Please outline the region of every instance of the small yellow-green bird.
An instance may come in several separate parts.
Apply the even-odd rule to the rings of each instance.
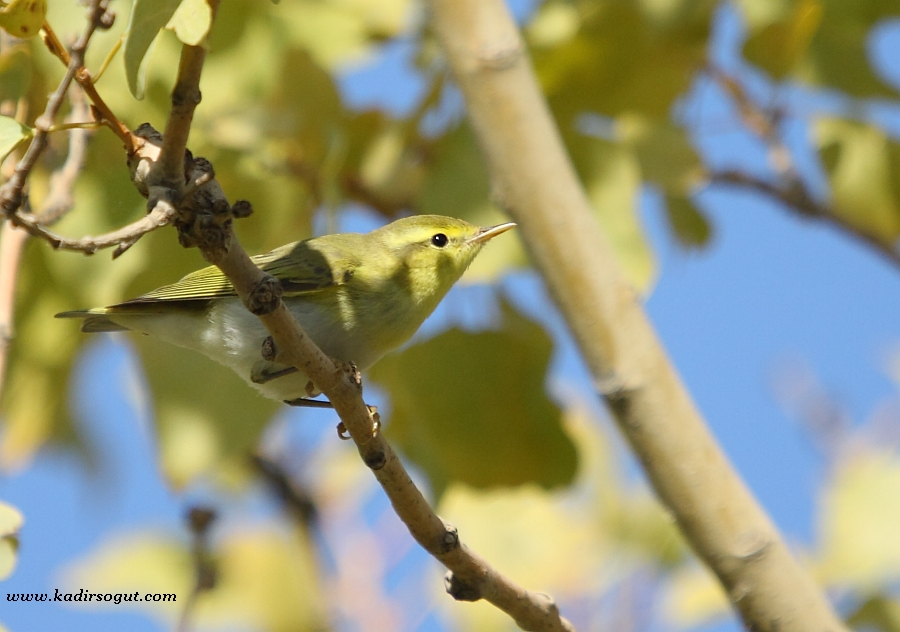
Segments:
[[[347,233],[327,235],[289,244],[253,258],[256,265],[282,282],[284,303],[314,342],[328,355],[337,360],[354,362],[361,370],[369,367],[385,354],[407,341],[461,276],[487,241],[516,225],[510,222],[482,229],[460,219],[433,215],[423,215],[400,219],[367,234]],[[308,390],[309,379],[295,368],[262,359],[262,345],[269,334],[257,317],[246,310],[231,285],[218,268],[211,266],[187,275],[178,282],[157,289],[131,300],[107,307],[60,313],[56,317],[84,319],[82,332],[137,331],[181,347],[195,350],[233,369],[266,396],[278,400],[299,403],[316,392]]]

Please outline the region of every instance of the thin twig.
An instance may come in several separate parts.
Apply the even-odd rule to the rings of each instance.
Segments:
[[[900,266],[900,252],[874,235],[862,230],[837,213],[831,206],[820,202],[812,198],[805,188],[791,188],[761,179],[739,171],[731,170],[711,173],[706,177],[711,184],[732,185],[745,187],[773,198],[802,217],[817,219],[830,224],[873,250],[895,266]]]
[[[21,259],[29,233],[16,227],[8,221],[3,224],[0,236],[0,392],[2,392],[9,349],[14,333],[15,292],[20,268]],[[72,129],[69,134],[69,144],[67,158],[63,165],[51,175],[50,191],[37,216],[42,224],[48,225],[57,221],[71,209],[73,204],[72,191],[75,179],[83,166],[89,132],[81,129]],[[87,107],[83,95],[79,98],[80,91],[73,88],[73,109],[68,118],[79,118],[87,115]]]
[[[14,224],[23,229],[33,236],[38,237],[46,241],[55,249],[74,251],[86,254],[93,254],[100,250],[112,247],[120,247],[125,244],[131,245],[144,235],[159,228],[170,224],[175,216],[175,209],[170,205],[159,204],[147,215],[121,228],[98,236],[87,236],[80,238],[69,238],[58,234],[44,227],[35,216],[27,213],[21,213],[14,216]]]
[[[311,496],[293,480],[283,466],[276,462],[262,456],[254,455],[251,460],[255,468],[262,478],[290,512],[295,519],[306,529],[310,528],[316,520],[317,512],[316,506]]]
[[[182,50],[177,77],[171,99],[172,104],[163,134],[163,144],[156,175],[160,180],[160,184],[173,188],[180,193],[184,183],[184,158],[195,109],[201,100],[199,84],[206,53],[205,47],[184,45]],[[215,0],[210,3],[213,20],[215,17],[219,2]]]
[[[709,174],[708,179],[711,183],[743,186],[772,197],[784,204],[786,208],[806,218],[817,219],[830,224],[863,244],[872,248],[894,265],[900,266],[900,252],[891,244],[887,243],[844,218],[830,205],[817,201],[797,169],[790,150],[780,132],[780,124],[783,113],[778,109],[767,110],[756,103],[747,92],[739,80],[712,64],[707,69],[710,75],[736,103],[743,123],[768,146],[770,163],[777,177],[777,184],[736,170],[730,170]]]
[[[194,563],[195,579],[192,589],[183,607],[176,630],[178,632],[188,632],[193,614],[200,596],[205,592],[212,590],[216,585],[218,578],[218,569],[210,550],[209,539],[209,531],[216,517],[214,510],[203,507],[193,507],[188,511],[187,518],[192,538],[191,550]]]
[[[51,175],[49,192],[35,218],[42,226],[50,226],[58,221],[74,207],[74,187],[76,178],[83,168],[87,149],[87,142],[91,134],[89,129],[72,127],[69,131],[68,153],[64,164]],[[70,100],[73,109],[66,119],[72,121],[84,120],[90,114],[83,90],[74,85],[70,90]]]
[[[95,80],[87,69],[82,65],[76,70],[75,80],[81,85],[94,107],[97,120],[106,125],[123,141],[127,154],[132,155],[136,150],[135,137],[129,129],[111,110],[99,94],[94,85]],[[50,52],[60,59],[67,66],[71,66],[71,57],[62,44],[49,24],[45,22],[42,28],[41,34],[44,42]],[[107,12],[103,15],[112,15]]]
[[[24,188],[28,177],[46,146],[49,131],[63,103],[69,87],[77,72],[83,67],[86,48],[94,32],[101,24],[102,17],[106,12],[109,0],[94,0],[89,10],[86,29],[73,47],[65,75],[49,100],[44,112],[39,116],[35,123],[35,134],[27,150],[9,180],[0,189],[0,211],[5,217],[12,218],[22,205]]]

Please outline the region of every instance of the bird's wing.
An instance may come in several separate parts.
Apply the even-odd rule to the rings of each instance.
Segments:
[[[284,296],[296,296],[347,283],[358,264],[354,256],[349,258],[338,252],[331,252],[326,248],[309,246],[309,242],[297,242],[251,258],[256,265],[279,280],[284,290]],[[129,305],[177,301],[203,301],[236,295],[233,286],[217,267],[210,266],[189,274],[177,282],[154,290],[120,305]]]

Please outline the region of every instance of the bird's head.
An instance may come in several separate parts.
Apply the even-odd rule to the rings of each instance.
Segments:
[[[515,223],[505,223],[490,227],[481,228],[460,219],[435,215],[419,215],[395,221],[373,232],[372,236],[380,240],[390,254],[406,272],[414,295],[422,297],[433,296],[439,300],[462,275],[485,244],[494,237],[514,227]]]

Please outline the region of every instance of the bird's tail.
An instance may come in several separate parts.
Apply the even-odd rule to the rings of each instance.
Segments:
[[[56,318],[82,318],[81,332],[91,333],[129,331],[128,327],[119,324],[111,320],[104,310],[100,309],[94,310],[80,310],[63,312],[55,315]]]

